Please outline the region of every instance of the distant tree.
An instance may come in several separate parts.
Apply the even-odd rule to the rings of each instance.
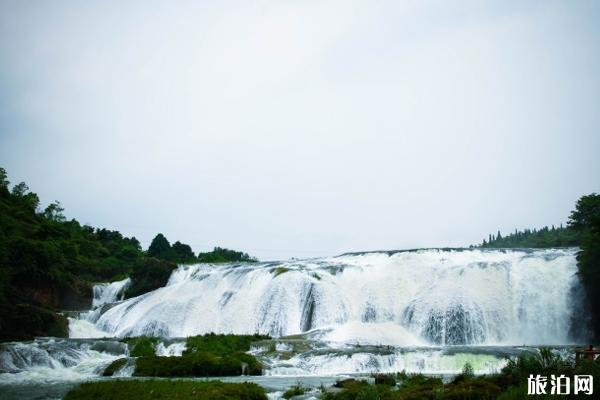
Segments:
[[[141,250],[141,244],[137,238],[133,237],[132,236],[129,240],[132,246],[138,250]]]
[[[148,255],[152,257],[160,258],[164,259],[168,258],[171,250],[171,246],[169,242],[165,236],[160,232],[152,241],[148,249]]]
[[[57,222],[65,222],[65,217],[63,213],[64,209],[59,201],[54,201],[53,203],[49,204],[43,212],[43,216],[48,219]]]
[[[39,198],[37,194],[29,191],[28,185],[24,182],[20,182],[20,183],[14,186],[11,193],[14,198],[18,199],[20,203],[31,210],[36,211],[39,205]]]
[[[589,299],[596,339],[600,339],[600,292],[597,287],[597,283],[600,282],[600,195],[594,193],[590,195],[584,196],[577,201],[575,210],[571,213],[568,224],[572,228],[581,234],[581,238],[580,250],[577,256],[579,274]]]
[[[500,231],[498,231],[496,238],[496,240],[501,240],[502,238]]]
[[[5,169],[1,167],[0,168],[0,188],[3,188],[7,189],[10,182],[7,179],[7,174]]]
[[[583,196],[577,201],[575,210],[571,212],[568,223],[569,226],[580,231],[585,231],[591,228],[600,214],[600,195],[594,193],[590,195]]]
[[[24,197],[25,193],[29,191],[29,189],[28,185],[24,182],[20,182],[20,183],[14,186],[11,192],[13,196],[20,197]]]
[[[255,262],[258,260],[250,256],[246,253],[218,247],[215,247],[212,252],[200,253],[198,255],[198,261],[205,263],[237,262],[241,261],[244,262]]]
[[[171,256],[173,261],[178,262],[187,262],[195,260],[195,255],[190,246],[186,244],[181,243],[180,241],[176,241],[172,246],[172,254]]]

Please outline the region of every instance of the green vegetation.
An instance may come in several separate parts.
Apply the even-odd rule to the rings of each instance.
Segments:
[[[515,232],[502,237],[500,230],[496,235],[490,234],[486,242],[485,238],[479,247],[488,248],[541,248],[566,247],[579,246],[581,239],[579,232],[569,227],[561,227],[544,227],[538,230],[534,230],[526,229],[522,231],[515,230]]]
[[[474,376],[472,367],[467,363],[464,367],[463,372],[455,377],[452,381],[445,384],[438,378],[419,375],[408,375],[404,373],[385,375],[376,375],[374,385],[367,382],[350,379],[337,382],[335,387],[343,390],[325,392],[322,398],[326,400],[356,400],[361,399],[406,400],[437,399],[442,400],[489,400],[493,399],[504,400],[520,399],[527,398],[527,380],[530,375],[538,375],[546,376],[549,382],[551,375],[558,376],[562,374],[569,377],[573,386],[573,375],[592,375],[594,379],[594,394],[600,390],[600,361],[582,360],[577,363],[572,358],[564,360],[548,348],[543,348],[535,353],[522,353],[517,357],[509,360],[505,368],[498,374],[486,376]],[[570,389],[571,396],[560,396],[565,399],[582,398],[590,398],[586,395],[573,396],[573,387]],[[548,392],[551,386],[548,382]]]
[[[271,272],[275,274],[273,275],[276,277],[290,271],[290,269],[285,267],[277,267]]]
[[[251,343],[260,340],[268,339],[268,336],[254,335],[222,335],[208,334],[203,336],[188,337],[186,344],[186,349],[181,357],[165,357],[155,356],[153,343],[147,338],[137,341],[134,350],[143,343],[145,354],[138,359],[134,375],[139,376],[174,377],[195,376],[225,376],[248,375],[261,375],[263,367],[254,356],[245,353],[250,350]]]
[[[188,337],[186,341],[186,350],[183,354],[187,354],[201,352],[209,352],[220,356],[229,354],[233,352],[244,351],[242,352],[249,351],[252,343],[262,340],[270,339],[270,337],[266,335],[261,335],[257,334],[253,335],[244,335],[220,334],[208,333],[210,334]]]
[[[198,254],[198,261],[202,263],[213,263],[236,262],[257,262],[258,260],[250,256],[246,253],[218,247],[214,247],[213,251]]]
[[[285,399],[290,399],[295,396],[303,395],[306,391],[306,389],[302,387],[297,385],[292,387],[285,391],[283,395],[281,396]]]
[[[177,263],[200,261],[189,246],[178,241],[171,246],[162,233],[156,236],[147,252],[143,251],[139,242],[135,237],[127,238],[119,232],[82,225],[75,219],[68,221],[59,202],[55,202],[41,210],[38,197],[23,181],[10,189],[5,169],[0,168],[0,341],[31,339],[36,336],[66,336],[68,332],[67,318],[55,313],[59,310],[78,310],[91,308],[93,282],[103,282],[119,280],[131,275],[132,283],[124,295],[131,298],[165,285]],[[247,254],[216,248],[216,252],[223,260],[253,260]]]
[[[195,256],[190,246],[177,241],[171,246],[166,237],[160,232],[152,241],[148,249],[148,256],[154,257],[161,259],[178,263],[188,263],[197,261]]]
[[[127,358],[123,357],[116,360],[111,363],[103,372],[103,376],[113,376],[115,372],[125,365],[127,362]]]
[[[0,167],[0,340],[28,339],[38,335],[48,335],[67,336],[67,319],[54,313],[58,309],[81,309],[90,307],[92,298],[91,281],[106,281],[124,276],[129,266],[143,254],[136,238],[123,237],[119,232],[93,228],[73,220],[67,221],[63,214],[63,209],[58,202],[52,203],[44,211],[39,211],[39,199],[23,182],[10,189],[5,170]]]
[[[124,339],[124,340],[127,343],[130,350],[130,356],[135,357],[152,356],[155,354],[158,338],[145,336],[136,337]]]
[[[66,395],[65,400],[90,400],[95,399],[128,400],[144,399],[145,400],[163,399],[192,400],[263,400],[267,399],[264,389],[253,383],[225,383],[217,381],[202,382],[175,380],[146,380],[142,381],[130,380],[125,381],[119,380],[110,381],[83,383],[71,391]]]
[[[571,214],[569,220],[569,226],[579,234],[581,238],[580,250],[577,256],[579,273],[581,279],[589,300],[592,317],[595,339],[600,339],[600,291],[597,286],[600,281],[600,195],[596,194],[584,196],[577,201],[576,208]]]
[[[176,268],[176,264],[171,262],[154,258],[145,257],[136,261],[132,266],[130,276],[131,280],[131,284],[125,292],[125,298],[129,298],[137,296],[159,288],[166,285],[172,272]]]

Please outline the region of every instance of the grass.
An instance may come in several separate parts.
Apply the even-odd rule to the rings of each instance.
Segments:
[[[113,400],[135,400],[139,399],[150,400],[161,399],[188,400],[186,399],[203,400],[267,400],[264,389],[253,383],[224,383],[219,381],[201,382],[174,380],[147,380],[143,381],[129,380],[125,381],[117,380],[111,381],[84,383],[69,392],[64,399],[69,400],[90,400],[94,399]]]

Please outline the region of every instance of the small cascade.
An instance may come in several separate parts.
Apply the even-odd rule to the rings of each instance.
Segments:
[[[114,340],[98,341],[81,341],[65,339],[37,339],[31,342],[13,342],[0,344],[0,380],[4,382],[14,382],[45,379],[74,380],[80,380],[100,375],[111,362],[127,353],[127,346],[123,343]]]
[[[186,348],[186,344],[185,341],[180,341],[178,342],[174,342],[169,344],[165,344],[165,342],[159,342],[156,346],[155,353],[157,356],[168,357],[178,357],[182,355]]]
[[[101,283],[93,285],[93,299],[92,306],[95,308],[100,306],[104,304],[112,303],[123,299],[124,294],[126,290],[131,284],[131,278],[127,278],[122,280],[108,283]]]
[[[134,358],[128,358],[125,364],[120,368],[113,374],[113,377],[132,377],[135,370],[136,364],[136,359]]]

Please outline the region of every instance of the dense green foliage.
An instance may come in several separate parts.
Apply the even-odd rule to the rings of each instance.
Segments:
[[[130,352],[130,356],[134,357],[153,356],[155,353],[157,341],[158,339],[154,337],[141,336],[139,337],[125,339],[128,345]]]
[[[73,310],[90,309],[92,300],[92,283],[118,280],[130,275],[133,282],[125,293],[125,297],[133,297],[164,286],[177,263],[198,262],[190,246],[177,241],[171,246],[162,233],[154,239],[147,253],[142,250],[140,243],[135,237],[127,238],[119,232],[82,225],[75,219],[68,221],[59,202],[55,202],[40,210],[39,197],[22,182],[10,188],[5,169],[0,168],[0,340],[16,340],[48,335],[67,336],[68,330],[66,317],[56,314],[56,310]],[[216,248],[219,260],[228,261],[250,260],[248,254]]]
[[[490,234],[487,240],[484,239],[480,247],[489,248],[541,248],[564,247],[578,246],[581,240],[579,232],[569,227],[546,227],[538,230],[534,229],[533,230],[527,229],[520,231],[516,230],[512,233],[502,237],[500,230],[496,235]]]
[[[176,380],[146,380],[142,381],[132,380],[114,380],[109,381],[84,383],[72,390],[66,395],[65,400],[93,400],[97,399],[116,400],[136,400],[140,399],[149,400],[159,399],[192,400],[268,400],[263,388],[253,383],[225,383],[217,381],[204,382]]]
[[[580,198],[576,203],[576,207],[569,217],[569,226],[581,236],[580,250],[577,257],[580,277],[585,288],[589,300],[595,338],[600,340],[600,291],[598,287],[600,280],[600,195],[596,194],[591,194]]]
[[[251,375],[261,375],[263,367],[254,356],[241,352],[233,353],[223,356],[217,356],[211,353],[205,352],[199,352],[178,357],[170,357],[152,356],[142,357],[137,360],[134,376],[175,377],[189,377],[193,376],[202,377],[228,376]]]
[[[592,375],[594,382],[594,394],[600,390],[600,360],[595,361],[583,360],[577,363],[571,358],[565,360],[549,349],[543,348],[535,353],[522,353],[517,357],[509,360],[505,368],[498,374],[486,376],[474,376],[471,365],[465,365],[463,373],[458,375],[451,381],[444,384],[441,379],[419,375],[408,375],[404,373],[384,376],[380,375],[376,376],[374,385],[364,381],[349,379],[336,383],[336,387],[342,391],[330,391],[324,394],[323,399],[328,400],[347,400],[370,399],[393,400],[419,400],[423,399],[456,400],[489,400],[496,399],[503,400],[522,399],[527,398],[527,380],[530,375],[538,375],[547,376],[549,381],[552,374],[558,376],[562,374],[569,377],[573,386],[574,382],[573,375]],[[572,387],[569,395],[560,395],[564,399],[585,398],[591,397],[582,393],[577,397],[573,395],[574,391]]]
[[[126,275],[129,266],[142,256],[140,244],[135,238],[123,237],[119,232],[93,228],[73,220],[67,222],[62,213],[63,209],[58,202],[51,204],[43,211],[38,211],[39,201],[37,194],[28,191],[28,187],[22,182],[9,191],[9,184],[4,170],[0,167],[0,340],[31,338],[36,335],[56,334],[62,336],[66,335],[66,319],[53,313],[58,309],[81,309],[90,307],[92,295],[90,282],[111,280]]]
[[[153,240],[150,245],[147,252],[149,256],[178,263],[188,263],[197,261],[195,256],[190,246],[177,241],[171,246],[168,240],[163,234],[159,233]]]
[[[176,268],[176,264],[169,261],[145,257],[138,260],[132,265],[130,274],[131,284],[125,292],[125,298],[129,298],[137,296],[159,288],[165,286],[168,281],[172,271]]]
[[[250,256],[246,253],[218,247],[215,247],[212,252],[198,253],[198,261],[204,263],[212,263],[235,262],[255,262],[258,260]]]
[[[269,336],[253,335],[224,335],[208,334],[203,336],[187,337],[186,348],[181,357],[162,357],[154,355],[154,343],[151,338],[136,339],[135,346],[132,356],[141,356],[137,361],[134,376],[180,377],[189,376],[217,376],[258,375],[262,374],[262,366],[255,357],[246,353],[250,348],[251,342],[267,339]]]
[[[269,336],[256,334],[254,335],[246,335],[218,334],[210,333],[205,335],[188,337],[186,341],[186,350],[184,354],[199,352],[209,352],[218,355],[226,355],[233,352],[244,351],[242,352],[249,351],[252,343],[261,340],[269,339]]]

